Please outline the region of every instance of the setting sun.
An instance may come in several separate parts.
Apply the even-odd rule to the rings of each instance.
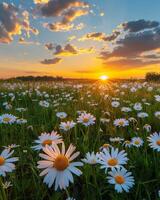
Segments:
[[[100,75],[100,80],[106,81],[109,77],[106,75],[102,75],[101,77]]]

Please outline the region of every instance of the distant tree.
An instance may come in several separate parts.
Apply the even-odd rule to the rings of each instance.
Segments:
[[[152,72],[148,72],[145,77],[146,81],[160,81],[160,73]]]
[[[24,81],[55,81],[53,80],[59,81],[63,80],[63,77],[58,77],[60,76],[55,77],[49,76],[35,76],[37,77],[33,76],[20,76],[22,77],[18,77],[14,78],[17,80]]]

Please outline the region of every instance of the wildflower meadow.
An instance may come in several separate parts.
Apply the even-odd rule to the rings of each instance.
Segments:
[[[13,82],[1,81],[0,86],[0,194],[0,199],[5,200],[9,199],[20,200],[30,199],[37,200],[115,200],[156,200],[160,199],[160,84],[154,83],[125,81],[105,81],[101,80],[92,82],[64,81],[32,82],[23,82],[17,81]]]

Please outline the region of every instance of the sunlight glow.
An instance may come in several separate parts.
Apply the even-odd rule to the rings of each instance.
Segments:
[[[100,80],[105,81],[109,79],[110,78],[106,75],[102,75],[101,77],[100,75]]]

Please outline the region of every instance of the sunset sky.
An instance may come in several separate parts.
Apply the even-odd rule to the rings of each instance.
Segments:
[[[0,0],[0,78],[5,78],[24,75],[32,75],[36,76],[41,75],[57,76],[81,78],[97,78],[104,74],[112,78],[119,78],[144,77],[145,73],[151,71],[160,72],[160,0],[83,0],[8,0],[4,1]]]

